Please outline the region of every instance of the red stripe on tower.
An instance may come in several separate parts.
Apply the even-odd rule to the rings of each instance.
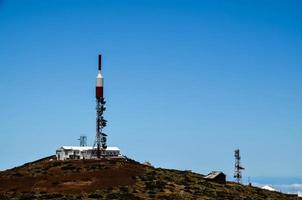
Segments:
[[[96,98],[103,98],[103,87],[96,87]]]
[[[101,55],[99,55],[98,70],[97,78],[96,83],[96,98],[99,98],[97,99],[103,98],[103,82],[104,82],[103,78],[101,74]]]

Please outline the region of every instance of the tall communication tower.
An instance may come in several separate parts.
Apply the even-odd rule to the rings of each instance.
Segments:
[[[244,170],[244,169],[241,165],[241,160],[240,151],[241,150],[237,149],[235,151],[235,167],[234,178],[235,178],[237,183],[241,183],[242,175],[242,170]]]
[[[106,141],[107,141],[106,135],[107,134],[103,133],[103,129],[107,124],[107,120],[104,119],[103,114],[106,109],[105,105],[106,103],[105,99],[103,95],[103,90],[104,80],[101,74],[101,70],[102,62],[101,55],[99,55],[98,70],[97,78],[96,83],[96,131],[96,140],[97,150],[96,155],[97,153],[97,158],[101,158],[101,151],[103,151],[107,149]]]

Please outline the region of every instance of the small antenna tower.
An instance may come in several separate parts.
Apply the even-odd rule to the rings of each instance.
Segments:
[[[234,178],[235,178],[237,183],[241,183],[242,175],[242,170],[244,170],[244,169],[241,165],[241,160],[240,151],[241,150],[237,149],[235,151],[235,167]]]
[[[87,146],[87,136],[81,135],[79,139],[78,139],[80,142],[80,146],[82,147]]]
[[[249,176],[248,178],[248,185],[251,186],[252,186],[251,180]]]

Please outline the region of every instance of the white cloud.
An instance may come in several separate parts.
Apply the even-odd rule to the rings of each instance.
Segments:
[[[275,184],[265,184],[257,183],[253,183],[253,185],[257,187],[262,188],[268,185],[269,186],[277,190],[278,191],[285,193],[296,194],[300,195],[302,198],[302,184],[298,183],[288,184],[279,184],[281,185]]]
[[[271,186],[267,185],[264,186],[260,188],[271,191],[276,191],[276,189]]]

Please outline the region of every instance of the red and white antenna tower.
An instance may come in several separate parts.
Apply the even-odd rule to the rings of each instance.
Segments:
[[[106,137],[107,135],[103,132],[103,128],[107,126],[107,120],[104,119],[103,114],[106,109],[105,105],[106,103],[103,93],[104,93],[104,80],[101,73],[102,61],[102,56],[100,55],[97,57],[99,58],[98,63],[98,72],[96,82],[96,131],[96,137],[97,153],[96,151],[97,158],[101,158],[101,152],[105,150],[106,150],[107,146],[106,143],[107,139]]]

